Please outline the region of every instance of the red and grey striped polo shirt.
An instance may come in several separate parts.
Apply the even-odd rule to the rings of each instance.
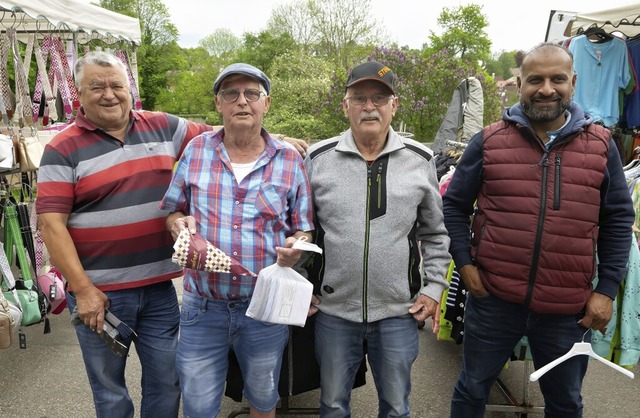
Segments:
[[[170,182],[173,165],[189,140],[203,132],[211,130],[210,126],[194,123],[175,116],[159,112],[132,112],[130,125],[123,143],[93,125],[80,111],[75,122],[58,134],[47,146],[39,169],[36,207],[37,213],[68,213],[67,226],[87,275],[98,288],[104,291],[138,287],[170,279],[181,275],[181,268],[171,261],[173,241],[165,226],[166,211],[160,209],[159,204]]]

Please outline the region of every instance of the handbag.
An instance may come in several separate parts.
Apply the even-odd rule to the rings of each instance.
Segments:
[[[15,292],[6,292],[5,296],[8,301],[21,306],[22,310],[22,318],[21,325],[26,326],[36,324],[42,322],[42,316],[40,308],[38,293],[33,288],[33,281],[26,281],[18,279],[15,284]],[[17,293],[17,303],[15,296]]]
[[[22,275],[21,279],[16,280],[15,289],[18,295],[18,301],[22,306],[23,317],[22,321],[22,325],[31,325],[45,320],[45,333],[50,333],[50,325],[46,316],[50,309],[49,303],[46,297],[41,290],[38,282],[33,280],[33,277],[20,230],[17,213],[15,205],[7,205],[4,212],[5,224],[5,248],[7,263],[10,267],[13,261],[14,251]],[[8,300],[16,302],[16,298],[12,295],[5,294]]]
[[[0,285],[4,282],[6,286],[0,286],[0,311],[5,313],[11,316],[12,336],[22,324],[22,308],[20,303],[20,299],[15,288],[15,280],[9,264],[5,254],[3,245],[0,241],[0,268],[2,275],[0,278]],[[11,298],[14,302],[8,300],[5,296],[5,294],[13,296]]]
[[[9,348],[12,344],[14,332],[16,328],[16,323],[15,319],[11,314],[8,301],[5,299],[4,294],[0,291],[0,349],[4,349]]]
[[[26,172],[35,171],[39,169],[40,164],[44,151],[44,146],[39,140],[34,130],[31,136],[25,136],[21,135],[19,141],[19,156],[20,172]]]
[[[17,168],[17,163],[15,157],[14,140],[9,136],[4,134],[0,134],[0,172],[7,171],[11,171]]]

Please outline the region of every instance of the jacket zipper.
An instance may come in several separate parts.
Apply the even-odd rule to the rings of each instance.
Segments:
[[[541,237],[543,230],[544,219],[546,215],[546,201],[547,199],[546,188],[548,180],[549,160],[549,152],[545,151],[542,159],[539,164],[542,168],[541,194],[541,198],[539,214],[533,253],[530,271],[527,291],[524,302],[524,305],[527,309],[531,301],[537,273],[537,269],[539,262],[540,247],[541,241]]]
[[[561,154],[556,154],[555,158],[554,191],[554,204],[553,206],[554,210],[559,210],[561,202],[561,158],[562,160]]]
[[[368,313],[367,310],[367,296],[368,274],[368,254],[369,248],[370,226],[370,202],[372,183],[372,177],[371,166],[367,165],[367,178],[368,182],[365,213],[366,213],[365,228],[365,238],[363,260],[363,269],[362,308],[363,322],[367,322]]]

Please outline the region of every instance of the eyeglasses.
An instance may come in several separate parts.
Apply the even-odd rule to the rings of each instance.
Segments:
[[[234,89],[224,89],[219,91],[219,95],[223,98],[224,101],[229,103],[237,101],[239,97],[241,91],[238,89],[232,88]],[[255,102],[259,100],[262,94],[267,94],[262,91],[257,89],[246,89],[242,91],[242,92],[247,102]]]
[[[355,106],[364,106],[370,98],[375,107],[379,107],[384,106],[388,104],[389,100],[393,99],[395,96],[391,95],[391,96],[383,94],[376,94],[368,98],[366,95],[353,95],[349,97],[345,97],[347,101],[348,99],[350,103]]]

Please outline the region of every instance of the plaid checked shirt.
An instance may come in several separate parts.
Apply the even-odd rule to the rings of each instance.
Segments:
[[[263,268],[276,262],[275,246],[283,246],[286,238],[298,231],[309,231],[313,229],[311,193],[302,158],[294,148],[272,137],[263,129],[261,133],[266,143],[266,148],[251,171],[238,186],[223,141],[224,129],[217,132],[209,132],[196,137],[187,145],[174,173],[170,186],[161,203],[161,208],[172,212],[179,211],[195,217],[198,232],[207,240],[256,274]],[[252,295],[256,280],[253,276],[222,273],[214,273],[185,269],[185,291],[217,299],[245,299]]]

